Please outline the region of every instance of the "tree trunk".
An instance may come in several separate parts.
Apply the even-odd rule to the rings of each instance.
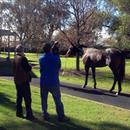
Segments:
[[[10,36],[8,36],[8,53],[7,60],[10,60]]]
[[[76,70],[79,71],[80,71],[80,57],[78,52],[76,55]]]

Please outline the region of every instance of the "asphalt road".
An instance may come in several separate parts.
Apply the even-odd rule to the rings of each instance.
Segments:
[[[78,85],[65,83],[61,82],[61,85],[60,83],[62,93],[64,93],[78,97],[86,99],[92,100],[106,104],[107,104],[130,110],[130,94],[123,93],[120,95],[116,96],[115,93],[110,93],[109,91],[101,89],[96,89],[96,90],[89,87],[85,88],[86,89],[80,88],[82,87]],[[38,87],[39,85],[39,78],[33,78],[31,84],[33,84],[33,85]],[[13,77],[2,77],[8,79],[13,80]]]

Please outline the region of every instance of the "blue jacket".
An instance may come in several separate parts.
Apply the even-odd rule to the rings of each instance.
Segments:
[[[52,86],[59,85],[59,72],[61,65],[60,57],[56,55],[54,55],[51,53],[45,53],[47,54],[43,54],[39,59],[40,69],[40,75],[41,73],[40,78],[40,84],[41,88],[43,86]]]

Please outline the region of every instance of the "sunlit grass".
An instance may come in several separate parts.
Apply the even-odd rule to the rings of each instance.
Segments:
[[[62,69],[61,67],[61,69],[62,71],[60,75],[60,80],[61,82],[65,82],[69,83],[78,84],[82,86],[84,84],[85,76],[80,74],[81,75],[76,75],[71,72],[71,70],[75,70],[76,66],[75,64],[76,62],[76,58],[67,58],[63,56],[61,56]],[[99,67],[101,68],[96,68],[96,74],[97,84],[97,88],[100,88],[109,90],[111,88],[113,81],[113,75],[109,67]],[[25,53],[25,54],[29,60],[29,61],[33,66],[33,70],[34,74],[38,77],[40,76],[39,67],[39,62],[38,64],[39,56],[42,54],[29,53]],[[122,86],[123,92],[125,92],[130,93],[130,86],[129,88],[130,80],[130,60],[127,59],[126,62],[126,79],[128,80],[125,80]],[[91,76],[90,74],[88,81],[88,86],[93,87],[93,81]],[[80,65],[81,71],[84,71],[84,66],[82,62],[82,59],[80,59]],[[5,54],[2,53],[2,56],[6,57],[8,55],[4,53]],[[11,53],[11,57],[13,58],[14,54],[15,53]],[[67,72],[66,71],[71,73],[64,73],[63,75],[63,72]],[[116,84],[116,88],[117,90],[117,86]],[[91,68],[90,71],[91,73]]]
[[[50,118],[51,118],[50,122],[47,122],[43,120],[41,114],[40,95],[40,91],[38,87],[31,86],[32,96],[32,107],[35,117],[39,120],[36,122],[27,121],[26,119],[21,119],[16,117],[15,114],[15,106],[16,94],[15,87],[13,81],[6,80],[0,78],[0,130],[129,130],[130,128],[130,111],[125,109],[122,109],[115,107],[94,102],[95,101],[92,101],[71,96],[64,94],[62,94],[62,100],[64,104],[65,110],[66,115],[71,119],[68,123],[60,123],[58,122],[56,117],[55,106],[51,96],[49,95],[48,105],[49,107]]]

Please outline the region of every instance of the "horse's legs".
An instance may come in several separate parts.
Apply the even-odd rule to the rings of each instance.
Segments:
[[[122,90],[121,85],[122,82],[120,78],[118,78],[118,93],[117,91],[116,95],[119,95]]]
[[[94,83],[94,87],[96,90],[96,84],[95,71],[95,67],[91,67],[92,71],[92,75]]]
[[[111,93],[115,88],[116,81],[117,81],[115,77],[114,76],[114,81],[111,89],[110,90]]]
[[[122,90],[121,88],[121,84],[122,82],[118,73],[118,70],[117,70],[112,67],[111,68],[111,69],[114,75],[114,80],[112,88],[111,87],[110,92],[112,92],[114,90],[116,82],[118,81],[118,93],[117,91],[116,95],[119,95]]]
[[[114,71],[116,70],[112,67],[110,67],[114,76],[114,81],[111,89],[110,90],[111,93],[115,88],[115,87],[117,80],[117,71]]]
[[[88,79],[89,67],[85,66],[85,82],[82,88],[85,88],[87,84]]]

